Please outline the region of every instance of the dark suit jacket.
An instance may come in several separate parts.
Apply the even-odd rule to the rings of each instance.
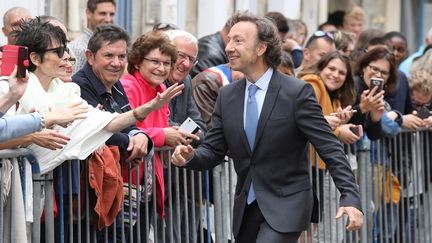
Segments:
[[[325,162],[341,194],[340,202],[341,206],[352,206],[361,209],[359,194],[355,181],[341,144],[333,134],[328,124],[324,118],[320,107],[316,100],[312,87],[303,81],[289,77],[274,70],[266,95],[258,123],[255,144],[253,152],[249,148],[243,124],[244,97],[245,91],[245,78],[221,88],[216,104],[212,120],[212,126],[201,146],[196,150],[194,158],[188,163],[187,167],[197,169],[207,169],[215,166],[220,162],[229,149],[238,177],[234,202],[233,231],[235,236],[238,234],[242,220],[249,186],[252,179],[258,204],[266,220],[273,229],[280,232],[297,232],[305,229],[311,220],[314,201],[308,169],[308,140],[312,143]]]

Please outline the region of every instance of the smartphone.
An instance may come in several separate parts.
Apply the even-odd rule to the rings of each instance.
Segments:
[[[188,132],[194,134],[196,134],[199,130],[200,128],[198,124],[193,121],[189,116],[180,126],[179,129],[181,131]]]
[[[417,113],[417,117],[422,118],[420,119],[425,119],[429,117],[431,115],[429,109],[426,107],[422,107]]]
[[[371,90],[375,87],[377,86],[378,87],[376,91],[376,93],[381,92],[379,91],[383,90],[384,82],[384,80],[380,78],[371,78],[370,85],[370,90]]]
[[[356,126],[348,128],[352,131],[350,132],[352,132],[356,135],[360,137],[364,136],[363,135],[363,129],[361,125],[358,125]]]
[[[16,64],[17,68],[17,73],[16,78],[24,78],[26,75],[26,70],[29,64],[28,57],[28,48],[23,46],[11,45],[4,45],[2,48],[2,57],[1,76],[10,76],[14,69]]]

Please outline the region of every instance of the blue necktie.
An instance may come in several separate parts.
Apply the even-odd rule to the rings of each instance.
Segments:
[[[258,109],[257,102],[255,96],[255,94],[258,89],[259,88],[255,85],[250,85],[248,89],[248,96],[246,108],[246,113],[245,130],[251,150],[253,150],[255,140],[256,132],[258,121]],[[247,199],[247,203],[248,205],[255,201],[255,195],[252,180],[251,182]]]

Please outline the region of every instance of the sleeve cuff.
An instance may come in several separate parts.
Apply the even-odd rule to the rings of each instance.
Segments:
[[[134,129],[130,131],[129,130],[128,135],[132,137],[136,135],[141,133],[142,134],[146,134],[144,132],[138,129]]]
[[[299,45],[297,45],[293,47],[292,50],[292,51],[297,50],[301,51],[304,49]]]
[[[148,149],[147,154],[144,158],[144,161],[148,162],[154,155],[154,145],[152,139],[146,134],[142,132],[140,132],[146,135],[148,139],[148,143],[147,148]]]

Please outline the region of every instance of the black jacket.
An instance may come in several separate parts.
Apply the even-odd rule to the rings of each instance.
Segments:
[[[225,44],[219,31],[213,34],[205,36],[199,39],[198,48],[198,54],[197,58],[198,60],[198,64],[194,66],[190,74],[193,79],[197,74],[210,67],[216,66],[222,64],[228,63],[228,58],[225,52]]]

